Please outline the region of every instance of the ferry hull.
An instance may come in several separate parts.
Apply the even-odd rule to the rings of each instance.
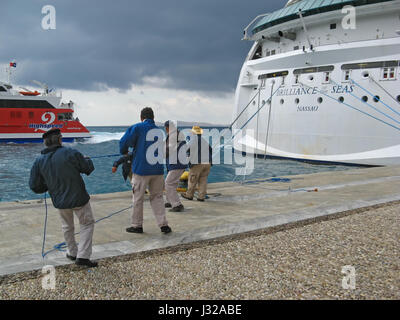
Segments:
[[[72,109],[35,109],[27,108],[23,109],[9,108],[2,108],[0,111],[0,116],[2,120],[0,124],[0,143],[43,143],[42,135],[47,131],[55,128],[60,129],[64,142],[71,142],[91,137],[90,132],[75,118],[65,119],[64,116],[74,113]]]

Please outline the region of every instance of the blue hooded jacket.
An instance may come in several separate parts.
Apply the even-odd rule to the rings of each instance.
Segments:
[[[155,148],[154,156],[163,159],[162,155],[158,155],[158,150],[162,150],[162,138],[159,142],[156,137],[153,141],[146,141],[146,136],[149,131],[153,129],[159,130],[160,135],[161,137],[162,131],[155,124],[154,120],[148,119],[134,125],[127,129],[124,135],[120,140],[120,154],[127,154],[130,147],[135,149],[136,154],[132,162],[132,173],[134,174],[146,176],[147,175],[164,175],[164,165],[158,161],[154,164],[149,163],[146,158],[146,154],[149,147],[156,143],[160,143],[161,148]]]
[[[44,149],[39,157],[35,161],[31,169],[29,183],[31,190],[36,193],[43,193],[48,191],[52,200],[54,207],[60,209],[69,209],[83,206],[89,201],[90,197],[85,187],[85,184],[81,176],[81,173],[88,175],[94,170],[93,162],[89,159],[85,158],[80,152],[74,149],[61,146],[55,146]]]

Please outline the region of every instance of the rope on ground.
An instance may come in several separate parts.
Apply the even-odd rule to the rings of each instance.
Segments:
[[[45,194],[45,206],[46,210],[45,219],[44,232],[42,248],[42,258],[44,259],[46,255],[54,251],[62,251],[62,252],[66,251],[67,246],[65,242],[62,242],[53,246],[53,249],[50,250],[46,252],[44,252],[44,248],[46,239],[46,235],[47,221],[48,211],[46,199],[46,192]],[[128,207],[117,211],[110,214],[95,221],[95,224],[101,221],[109,218],[117,214],[127,210],[133,207],[133,205],[132,205]],[[78,231],[75,235],[76,235],[80,234],[79,233]]]

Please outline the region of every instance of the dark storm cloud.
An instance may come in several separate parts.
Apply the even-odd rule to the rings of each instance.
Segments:
[[[18,64],[15,77],[20,84],[28,84],[31,79],[43,80],[54,86],[72,89],[93,90],[109,87],[125,90],[136,84],[143,84],[143,77],[164,77],[172,80],[167,86],[180,89],[212,91],[232,91],[235,87],[241,66],[252,43],[241,40],[243,29],[258,14],[274,11],[284,6],[285,0],[262,1],[256,0],[121,0],[110,1],[90,0],[79,1],[51,0],[2,0],[0,11],[0,63],[5,64],[12,60],[16,60]],[[56,30],[43,30],[41,24],[43,16],[41,12],[43,5],[52,4],[56,10]],[[0,71],[0,79],[3,78],[3,67]]]

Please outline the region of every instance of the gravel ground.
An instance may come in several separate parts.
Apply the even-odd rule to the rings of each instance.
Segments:
[[[38,272],[24,273],[0,278],[0,299],[170,299],[174,300],[187,299],[329,299],[400,299],[400,249],[399,245],[400,231],[400,202],[386,204],[342,213],[317,222],[311,221],[229,237],[220,240],[203,242],[167,249],[101,260],[98,269],[81,269],[73,265],[56,268],[56,290],[44,290],[41,286],[42,274]],[[355,289],[342,289],[342,266],[351,265],[355,268]]]

